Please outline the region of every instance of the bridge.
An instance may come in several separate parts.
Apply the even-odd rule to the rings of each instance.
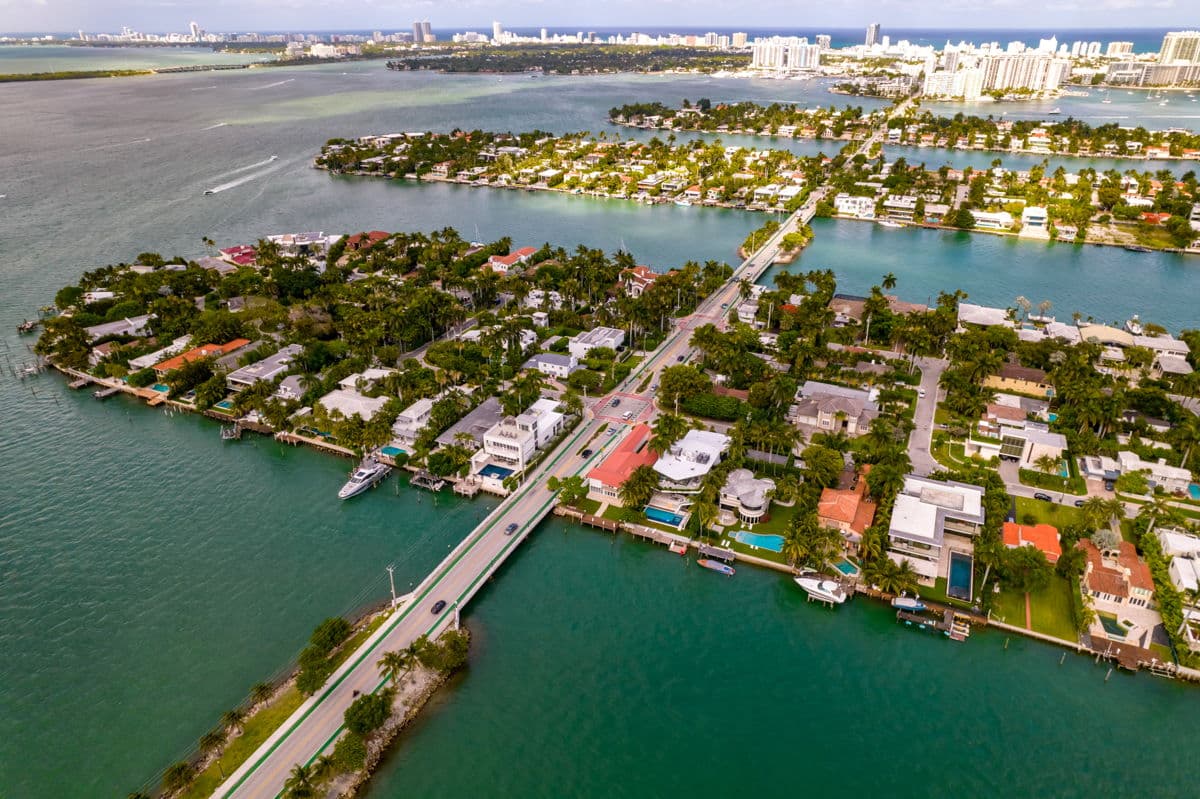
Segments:
[[[555,496],[547,487],[548,479],[584,475],[619,443],[628,427],[621,422],[590,415],[534,468],[521,486],[508,497],[421,582],[401,609],[395,613],[331,676],[323,688],[307,700],[213,793],[214,798],[269,799],[278,796],[293,765],[310,763],[329,749],[342,731],[343,713],[357,695],[376,691],[385,684],[376,664],[384,653],[405,648],[422,635],[434,638],[456,623],[460,612],[553,508]],[[706,317],[722,314],[722,305],[736,301],[741,279],[755,280],[771,265],[783,236],[811,219],[824,190],[818,190],[780,226],[762,247],[736,268],[729,280],[703,301],[615,391],[631,395],[648,374],[675,364],[690,348],[691,331],[707,322]],[[606,436],[601,429],[614,424],[621,433]],[[447,603],[442,613],[432,613],[432,606],[441,600]],[[594,453],[585,459],[578,454],[587,445]],[[609,398],[601,397],[593,407],[601,407]]]

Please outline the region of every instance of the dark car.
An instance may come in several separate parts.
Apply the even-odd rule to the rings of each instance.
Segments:
[[[517,531],[518,527],[518,523],[510,523],[505,530],[505,535],[511,535]]]
[[[1085,500],[1080,499],[1076,499],[1073,503],[1075,507],[1083,507],[1085,503]]]
[[[591,457],[593,453],[593,449],[584,449],[581,454],[581,457],[586,458]]]
[[[1053,502],[1052,497],[1044,493],[1037,492],[1039,493],[1034,493],[1033,498],[1037,500],[1048,502]]]
[[[1114,491],[1115,487],[1115,482],[1110,480],[1104,480],[1104,489],[1107,491]]]
[[[616,407],[620,405],[620,400],[619,398],[615,398],[610,402],[611,407]]]
[[[447,602],[444,600],[438,600],[432,607],[431,612],[436,615],[446,608]]]
[[[686,359],[684,355],[678,355],[676,359],[677,362],[682,362]]]

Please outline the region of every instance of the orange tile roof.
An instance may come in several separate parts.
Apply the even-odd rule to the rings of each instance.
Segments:
[[[873,522],[877,504],[866,498],[867,483],[865,477],[869,470],[869,466],[864,466],[856,487],[848,490],[829,488],[823,489],[818,505],[818,515],[820,519],[840,524],[847,524],[852,531],[862,534]]]
[[[1057,528],[1049,524],[1041,523],[1031,526],[1023,525],[1012,522],[1005,522],[1003,526],[1003,539],[1006,546],[1012,548],[1029,545],[1034,547],[1043,552],[1050,563],[1056,563],[1062,552]]]
[[[640,424],[635,426],[617,448],[598,466],[588,473],[588,478],[612,487],[620,487],[633,471],[640,466],[651,465],[657,461],[658,456],[645,446],[649,439],[651,431],[648,425]]]
[[[1153,592],[1154,588],[1152,576],[1148,566],[1138,555],[1133,544],[1127,541],[1121,541],[1118,547],[1117,565],[1121,568],[1114,568],[1105,564],[1101,552],[1091,540],[1085,538],[1078,541],[1078,546],[1085,551],[1090,567],[1090,571],[1085,571],[1084,584],[1091,591],[1104,593],[1123,598],[1130,596],[1130,587]]]
[[[246,339],[239,338],[222,345],[208,344],[189,350],[157,364],[153,367],[156,372],[169,372],[179,368],[186,363],[206,357],[221,357],[251,343]]]

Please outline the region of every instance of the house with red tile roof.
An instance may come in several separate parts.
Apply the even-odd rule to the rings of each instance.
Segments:
[[[488,264],[492,270],[502,275],[506,275],[512,270],[527,262],[538,251],[532,247],[523,247],[507,255],[502,256],[494,255],[489,257]]]
[[[159,363],[153,366],[155,373],[161,378],[187,363],[204,358],[219,358],[229,354],[251,343],[250,340],[239,338],[221,345],[207,344],[189,350]]]
[[[1062,554],[1059,532],[1054,526],[1043,523],[1032,525],[1024,525],[1013,522],[1005,522],[1003,526],[1003,540],[1006,547],[1013,548],[1024,546],[1032,546],[1042,552],[1050,563],[1056,563]]]
[[[639,265],[625,270],[621,274],[621,283],[626,293],[632,297],[639,297],[662,275],[643,265]]]
[[[1081,583],[1084,591],[1090,596],[1101,601],[1118,605],[1127,604],[1142,607],[1152,607],[1154,587],[1149,567],[1137,554],[1136,549],[1132,543],[1122,540],[1116,550],[1101,551],[1091,540],[1084,538],[1076,545],[1086,553],[1087,561]]]
[[[256,265],[257,252],[255,247],[248,245],[239,245],[219,250],[221,258],[227,262],[236,266],[252,266]]]
[[[870,466],[866,465],[861,470],[853,487],[847,489],[825,488],[822,493],[817,506],[818,520],[823,526],[839,530],[844,537],[847,549],[852,553],[856,552],[865,530],[873,523],[877,507],[875,503],[867,497],[867,485],[866,476],[869,472]]]
[[[598,501],[621,505],[620,488],[634,470],[641,466],[652,466],[659,457],[648,446],[651,433],[650,427],[644,423],[634,426],[618,446],[602,463],[587,474],[589,497]]]
[[[391,234],[383,231],[376,230],[374,231],[357,233],[347,237],[346,242],[346,249],[355,251],[373,246],[380,242],[390,238]]]

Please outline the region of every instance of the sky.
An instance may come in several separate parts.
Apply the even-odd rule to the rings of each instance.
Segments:
[[[1025,28],[1045,31],[1108,28],[1200,28],[1200,0],[806,0],[759,0],[744,6],[724,0],[0,0],[0,32],[31,31],[114,31],[125,25],[148,32],[184,31],[193,19],[209,31],[380,29],[386,31],[410,29],[413,19],[429,19],[435,29],[481,29],[496,19],[513,28],[548,27],[614,28],[657,27],[711,27],[722,31],[749,28],[846,29],[877,21],[885,28]]]

